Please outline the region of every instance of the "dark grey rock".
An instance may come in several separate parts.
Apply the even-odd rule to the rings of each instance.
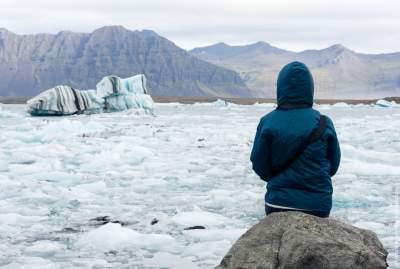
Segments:
[[[119,26],[110,26],[98,29],[91,33],[76,33],[65,31],[55,34],[18,35],[4,29],[0,29],[0,96],[33,96],[44,90],[51,88],[57,85],[69,85],[78,89],[88,89],[95,88],[97,82],[106,75],[116,75],[122,77],[129,77],[136,74],[143,74],[147,77],[150,94],[155,95],[180,96],[249,96],[250,94],[244,82],[236,72],[198,59],[168,40],[151,31],[131,31]]]
[[[197,225],[196,226],[192,226],[184,228],[184,230],[192,230],[207,229],[203,226]]]
[[[326,219],[316,217],[299,212],[287,212],[283,213],[273,213],[247,231],[233,246],[216,269],[317,269],[321,268],[328,269],[380,269],[387,268],[386,258],[388,254],[374,232],[355,227],[330,218]]]

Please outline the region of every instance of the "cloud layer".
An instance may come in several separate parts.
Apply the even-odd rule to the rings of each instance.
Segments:
[[[123,25],[130,29],[151,29],[168,38],[186,49],[222,41],[232,44],[243,44],[262,40],[284,48],[297,51],[312,48],[323,48],[335,43],[341,43],[355,50],[363,52],[383,52],[400,51],[400,0],[351,0],[337,0],[333,1],[305,0],[298,1],[292,0],[203,0],[199,1],[187,0],[69,0],[0,0],[0,26],[18,33],[33,33],[44,32],[55,33],[61,30],[88,32],[105,25]]]

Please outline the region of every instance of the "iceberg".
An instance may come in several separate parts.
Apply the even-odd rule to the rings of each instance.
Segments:
[[[27,111],[33,116],[62,116],[78,114],[88,114],[108,112],[116,112],[134,108],[138,109],[142,109],[147,113],[153,113],[153,101],[146,87],[146,79],[143,73],[135,76],[123,79],[117,76],[106,76],[97,84],[95,90],[79,90],[69,86],[63,85],[57,86],[43,92],[37,96],[27,101]]]
[[[352,106],[344,102],[339,102],[334,104],[333,103],[332,107],[339,108],[347,108]]]
[[[213,102],[213,104],[215,107],[226,108],[231,106],[231,103],[225,100],[219,99],[217,101]]]
[[[397,102],[392,101],[390,102],[386,100],[382,99],[376,102],[376,106],[381,107],[400,107],[400,104],[395,103]]]

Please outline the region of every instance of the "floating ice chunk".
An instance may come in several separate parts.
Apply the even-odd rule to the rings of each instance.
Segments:
[[[147,83],[146,78],[144,75],[137,75],[135,76],[123,79],[120,80],[121,85],[123,89],[124,89],[128,92],[138,94],[148,94],[148,91],[146,87]]]
[[[354,226],[364,229],[368,229],[373,231],[377,231],[382,230],[386,227],[385,226],[383,223],[381,223],[370,221],[360,221],[355,223],[354,222]]]
[[[63,119],[59,121],[50,122],[43,127],[36,133],[38,139],[42,141],[63,140],[67,137],[81,136],[103,131],[105,127],[103,123],[91,121],[86,123],[82,123],[81,121],[75,120]]]
[[[1,160],[0,158],[0,172],[5,172],[9,170],[8,166],[8,162],[4,160]]]
[[[153,257],[149,259],[144,259],[144,264],[153,268],[159,268],[161,264],[163,268],[176,269],[184,269],[182,268],[189,269],[198,269],[199,267],[192,262],[197,259],[193,256],[186,257],[182,257],[179,255],[173,255],[169,253],[163,252],[158,252],[160,253],[155,253]]]
[[[196,243],[190,245],[185,248],[184,253],[186,255],[191,255],[199,257],[203,259],[213,259],[211,260],[219,259],[229,250],[234,242],[232,242],[229,240],[224,239],[224,240],[213,241],[209,241]],[[211,266],[207,267],[205,268],[211,268]]]
[[[390,102],[386,100],[381,99],[376,102],[376,106],[381,107],[400,107],[400,104],[395,103],[397,102],[392,101]]]
[[[253,104],[253,106],[258,107],[262,107],[271,108],[276,107],[276,104],[274,103],[261,103],[257,102]]]
[[[219,99],[217,101],[213,102],[213,105],[216,107],[222,107],[220,108],[224,107],[222,108],[230,107],[232,104],[229,102],[225,100]]]
[[[37,268],[44,269],[61,269],[62,267],[46,259],[39,257],[22,257],[17,260],[4,266],[0,267],[2,269],[39,269]]]
[[[6,187],[13,186],[11,185],[16,185],[20,184],[20,183],[9,179],[9,178],[5,176],[0,174],[0,188],[3,189]],[[1,163],[0,166],[1,168]],[[1,173],[1,169],[0,171]]]
[[[27,165],[28,164],[9,164],[8,168],[10,172],[14,175],[20,176],[23,175],[30,175],[38,173],[43,173],[46,171],[51,171],[52,169],[52,163],[48,162],[43,162],[39,163],[35,163]]]
[[[134,146],[130,148],[130,151],[125,154],[126,160],[126,162],[132,165],[137,165],[143,162],[145,159],[150,157],[154,155],[154,153],[149,149],[144,147],[138,146]]]
[[[370,104],[366,104],[360,103],[358,104],[354,104],[353,107],[359,108],[363,107],[361,108],[367,107],[372,105]]]
[[[145,110],[146,111],[152,111],[153,109],[153,103],[152,99],[150,95],[142,94],[127,94],[125,95],[113,95],[105,98],[105,103],[104,112],[114,112],[131,109],[132,108],[140,108]]]
[[[36,256],[45,258],[48,257],[54,256],[57,252],[61,252],[64,248],[62,245],[56,242],[52,241],[45,240],[43,241],[39,241],[35,242],[32,246],[28,247],[24,250],[24,253],[30,256]]]
[[[7,110],[4,110],[2,107],[2,105],[0,105],[0,118],[21,118],[22,116],[20,115]]]
[[[96,182],[95,182],[84,184],[77,185],[76,187],[80,188],[86,191],[94,193],[101,193],[106,191],[107,190],[107,186],[104,181],[98,181]]]
[[[186,226],[194,226],[198,225],[211,226],[215,226],[223,224],[228,222],[230,220],[225,217],[221,215],[214,213],[203,211],[194,211],[190,212],[182,212],[172,217],[172,221],[173,221],[178,224]]]
[[[0,214],[0,225],[6,225],[15,226],[13,225],[20,226],[29,226],[32,224],[37,222],[42,219],[41,217],[33,216],[23,216],[19,214],[13,213],[8,213],[4,214]]]
[[[190,230],[184,231],[184,234],[193,238],[203,241],[212,241],[223,240],[225,239],[233,241],[237,240],[240,236],[246,232],[246,229],[204,229],[200,230]]]
[[[77,244],[80,246],[91,248],[102,251],[117,250],[123,249],[129,247],[134,247],[145,248],[145,249],[162,251],[173,252],[177,250],[178,245],[175,239],[169,235],[161,234],[143,234],[131,229],[123,227],[117,223],[109,223],[102,226],[83,235]]]
[[[344,160],[344,161],[341,165],[341,171],[345,173],[353,173],[357,175],[363,175],[367,176],[378,175],[399,175],[400,173],[400,168],[399,166],[389,165],[381,163],[373,163],[364,161],[354,160],[348,161]]]
[[[23,176],[20,178],[28,182],[39,181],[55,182],[59,182],[62,184],[66,184],[66,185],[79,183],[82,179],[82,175],[73,173],[69,173],[57,171],[48,171],[50,172],[45,172],[31,173]]]
[[[151,150],[140,146],[133,146],[127,149],[122,145],[113,148],[104,150],[96,154],[89,154],[85,155],[82,159],[83,161],[80,167],[85,171],[89,172],[94,170],[99,171],[104,171],[108,170],[113,169],[117,166],[121,166],[125,164],[132,165],[139,165],[144,162],[144,160],[154,154]]]
[[[351,107],[350,105],[344,102],[339,102],[334,104],[331,106],[338,108],[346,108]]]
[[[13,163],[24,164],[30,164],[34,163],[38,159],[37,156],[21,151],[14,151],[16,152],[12,152],[11,162]]]
[[[69,86],[64,85],[60,85],[45,91],[31,99],[27,103],[27,111],[33,116],[54,116],[71,115],[85,112],[101,112],[102,106],[102,99],[98,97],[96,91],[92,90],[84,91],[77,90]]]
[[[27,102],[27,108],[29,113],[34,116],[58,116],[78,114],[88,114],[106,112],[112,112],[125,110],[133,108],[142,109],[152,114],[153,108],[153,102],[146,88],[146,79],[144,75],[138,75],[133,77],[122,79],[116,76],[108,76],[103,78],[97,85],[95,90],[89,90],[85,91],[77,90],[69,86],[57,86],[51,89],[45,91]]]
[[[318,109],[327,110],[333,109],[332,108],[332,106],[328,104],[321,104],[317,105]]]

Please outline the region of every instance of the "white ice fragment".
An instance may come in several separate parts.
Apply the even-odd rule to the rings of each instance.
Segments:
[[[231,106],[232,104],[229,102],[225,100],[219,99],[217,101],[213,102],[213,104],[215,107],[226,108]]]
[[[155,154],[149,149],[145,147],[139,146],[132,146],[131,148],[130,146],[130,151],[125,154],[126,162],[130,164],[135,165],[142,163],[145,159],[150,157]]]
[[[172,217],[172,221],[173,221],[178,224],[186,226],[194,226],[198,225],[205,226],[215,226],[223,224],[228,222],[230,220],[229,219],[219,214],[209,212],[205,211],[192,211],[190,212],[181,212],[176,215]]]
[[[203,241],[214,241],[227,239],[228,240],[235,241],[243,234],[248,230],[244,229],[199,229],[197,230],[190,230],[184,231],[184,234],[193,238]]]
[[[353,173],[357,175],[374,176],[372,175],[380,176],[387,175],[391,175],[395,176],[400,174],[400,166],[389,165],[382,163],[374,163],[356,160],[344,160],[341,165],[340,171],[344,172],[345,173]]]
[[[51,171],[52,169],[52,164],[43,162],[39,162],[41,163],[25,164],[9,164],[9,169],[12,175],[25,175],[32,176],[33,174],[40,173],[44,173],[47,171]]]
[[[34,155],[26,152],[20,151],[13,151],[12,154],[11,159],[12,163],[26,164],[30,164],[35,162],[38,158]]]
[[[21,257],[11,263],[8,264],[1,267],[0,268],[3,269],[55,269],[59,269],[63,268],[61,266],[41,257],[32,257],[26,256],[28,257]]]
[[[30,225],[39,221],[44,218],[36,216],[25,216],[15,213],[8,213],[4,214],[0,214],[0,225],[21,226],[30,226]]]
[[[38,140],[45,141],[59,140],[63,140],[68,137],[82,136],[103,131],[105,128],[104,124],[98,123],[100,122],[90,121],[86,123],[77,120],[61,119],[63,120],[50,122],[42,127],[42,128],[37,131]]]
[[[51,171],[49,172],[45,172],[31,173],[27,175],[22,176],[21,178],[26,181],[40,181],[55,182],[59,182],[62,184],[75,184],[79,183],[82,179],[82,175],[80,174],[70,173],[55,171]]]
[[[379,231],[385,228],[385,225],[381,223],[370,221],[360,221],[355,223],[354,222],[354,226],[364,229],[368,229],[374,231]]]
[[[179,255],[175,255],[165,252],[157,252],[159,253],[155,253],[153,257],[149,259],[145,259],[144,262],[145,265],[153,267],[158,268],[162,265],[162,267],[172,269],[196,269],[200,268],[193,263],[196,259],[194,256],[182,257]]]
[[[2,107],[2,105],[0,105],[0,118],[22,118],[22,115],[14,113],[8,110],[4,110]]]
[[[316,106],[318,107],[316,108],[324,110],[328,110],[332,109],[332,105],[328,104],[321,104]]]
[[[130,247],[134,247],[143,248],[151,250],[174,252],[176,251],[178,246],[176,240],[169,235],[163,234],[143,234],[131,229],[123,227],[119,224],[115,223],[109,223],[102,226],[83,235],[79,240],[77,244],[80,246],[91,248],[102,251],[114,250],[118,250]]]
[[[25,248],[24,252],[26,255],[33,256],[43,257],[44,258],[53,256],[58,252],[59,252],[63,251],[64,247],[60,244],[56,242],[52,241],[45,240],[43,241],[39,241],[35,242],[32,246]]]
[[[258,107],[262,107],[271,108],[276,107],[276,104],[274,103],[261,103],[257,102],[253,104],[253,106]]]
[[[346,108],[350,107],[350,105],[344,102],[340,102],[333,104],[332,107],[339,108]]]
[[[96,181],[98,182],[94,182],[85,184],[81,184],[76,186],[78,188],[80,188],[86,191],[94,193],[101,193],[106,192],[107,188],[107,187],[104,181]]]
[[[4,172],[8,171],[9,167],[8,169],[8,162],[4,160],[1,160],[0,158],[0,172]]]
[[[234,243],[229,240],[223,239],[225,240],[209,241],[201,242],[192,244],[186,247],[184,251],[185,256],[186,255],[191,255],[204,259],[210,259],[210,258],[214,260],[215,258],[219,259],[225,255],[228,251],[232,245]],[[206,268],[211,268],[210,266]]]
[[[397,102],[391,101],[392,102],[385,100],[381,99],[376,102],[376,106],[381,107],[400,107],[400,104],[395,103]]]

